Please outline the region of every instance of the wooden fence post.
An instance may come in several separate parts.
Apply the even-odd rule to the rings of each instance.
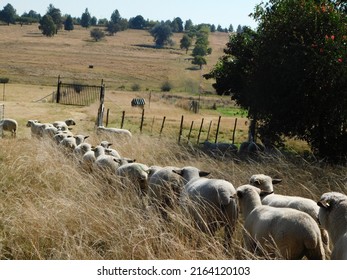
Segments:
[[[190,138],[194,123],[194,121],[192,121],[191,124],[188,136],[188,140],[187,143],[191,142],[190,141]]]
[[[208,141],[209,139],[210,132],[212,124],[212,120],[211,119],[209,126],[206,140]]]
[[[235,117],[234,127],[232,137],[232,144],[236,143],[234,142],[235,140],[235,135],[237,124],[238,119],[236,118]]]
[[[183,123],[184,117],[182,114],[180,128],[178,142],[179,144],[181,139],[183,128]]]
[[[106,119],[106,123],[105,125],[107,128],[109,120],[109,115],[110,109],[107,109]]]
[[[221,118],[221,116],[219,116],[217,127],[217,129],[215,139],[215,143],[217,143],[218,139],[219,130]]]
[[[123,111],[122,114],[121,124],[121,128],[123,128],[125,116],[125,111]]]
[[[144,119],[144,115],[145,109],[142,109],[141,123],[140,126],[140,132],[142,133]]]
[[[160,136],[161,136],[164,126],[166,118],[166,116],[164,116],[163,119],[160,131]]]
[[[199,131],[198,135],[197,144],[199,144],[201,132],[203,127],[204,119],[203,117],[202,119]]]

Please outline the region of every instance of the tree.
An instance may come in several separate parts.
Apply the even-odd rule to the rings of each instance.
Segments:
[[[96,41],[98,41],[105,37],[105,33],[100,29],[98,28],[93,28],[90,32],[90,36]]]
[[[249,116],[254,120],[258,120],[260,138],[266,138],[282,144],[284,137],[293,137],[307,141],[315,155],[320,158],[339,163],[346,163],[347,155],[347,103],[347,21],[346,14],[342,12],[332,3],[325,1],[309,0],[305,1],[273,0],[266,4],[258,5],[253,16],[259,23],[257,32],[244,28],[243,33],[231,37],[224,55],[215,67],[205,78],[216,78],[215,88],[219,94],[230,93],[237,103],[243,107],[249,109]]]
[[[0,20],[4,21],[5,22],[9,25],[12,23],[13,25],[15,22],[17,17],[16,11],[11,4],[6,4],[8,5],[4,6],[3,10],[0,11]]]
[[[86,8],[84,13],[83,13],[81,17],[81,21],[80,23],[82,27],[87,28],[91,25],[91,16],[88,10],[88,8]]]
[[[243,27],[240,25],[238,25],[236,32],[239,34],[243,32]]]
[[[230,23],[228,30],[229,32],[233,33],[234,31],[233,25],[231,24]]]
[[[41,18],[41,19],[39,23],[39,28],[42,32],[42,34],[48,37],[51,37],[55,35],[56,33],[56,26],[51,16],[47,14]]]
[[[200,69],[202,69],[202,65],[206,65],[207,63],[206,58],[203,56],[197,55],[196,57],[195,55],[192,61],[192,64],[197,65],[199,65]]]
[[[178,33],[183,32],[183,22],[181,18],[180,17],[176,17],[171,23],[170,25],[171,27],[172,32]]]
[[[91,16],[90,23],[91,26],[96,26],[98,21],[96,17],[94,15],[92,18]]]
[[[55,8],[52,4],[50,4],[47,10],[47,15],[51,16],[51,17],[53,21],[56,26],[56,34],[63,26],[63,22],[61,13],[60,9]]]
[[[150,33],[154,38],[154,39],[156,46],[160,48],[164,47],[164,46],[172,43],[171,38],[172,34],[173,35],[170,25],[166,23],[158,23],[160,24],[156,24],[150,31]]]
[[[192,44],[192,39],[186,34],[185,33],[180,41],[180,47],[181,49],[185,49],[186,51],[187,54],[190,47]]]
[[[65,20],[64,25],[64,30],[69,31],[74,30],[74,26],[72,17],[70,16],[72,15],[68,15]]]
[[[130,18],[129,21],[129,28],[134,29],[144,29],[146,26],[146,20],[142,17],[144,16],[138,15],[134,18]]]
[[[189,20],[186,20],[184,27],[184,29],[186,32],[190,30],[193,26],[193,24],[192,20],[188,19]]]

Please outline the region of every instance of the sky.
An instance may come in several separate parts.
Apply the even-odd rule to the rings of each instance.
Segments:
[[[149,20],[172,20],[176,17],[180,17],[184,22],[190,18],[194,24],[206,23],[213,24],[217,27],[219,24],[224,28],[228,28],[231,23],[235,30],[238,25],[244,26],[245,25],[255,29],[258,24],[248,15],[254,11],[254,7],[262,1],[260,0],[171,0],[123,0],[121,1],[113,0],[16,0],[0,0],[0,10],[8,4],[12,5],[19,15],[32,10],[42,15],[46,13],[49,5],[52,4],[56,8],[60,9],[62,15],[69,14],[73,17],[80,17],[87,7],[89,13],[99,19],[103,18],[110,19],[112,13],[117,9],[122,17],[128,19],[140,15]]]

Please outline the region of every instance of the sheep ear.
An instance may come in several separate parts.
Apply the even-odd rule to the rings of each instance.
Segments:
[[[237,193],[238,198],[242,198],[243,194],[242,191],[238,190]]]
[[[209,172],[203,171],[199,171],[199,176],[201,177],[205,177],[209,175],[211,173]]]
[[[83,138],[85,139],[89,138],[89,135],[88,135]]]
[[[283,179],[272,179],[272,184],[277,184],[283,181],[281,180]]]
[[[330,203],[331,202],[323,199],[317,202],[318,207],[319,206],[326,209],[329,209],[331,205]]]
[[[172,172],[181,176],[183,175],[183,173],[182,169],[172,169]]]

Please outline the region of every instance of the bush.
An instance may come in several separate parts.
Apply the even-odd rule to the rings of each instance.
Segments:
[[[141,87],[139,84],[135,83],[136,84],[133,84],[131,88],[132,88],[132,91],[138,91],[142,88]]]
[[[98,41],[105,37],[105,33],[100,29],[99,28],[95,28],[90,31],[90,36],[96,41]]]
[[[171,83],[168,81],[167,81],[163,83],[161,87],[161,90],[165,92],[167,92],[171,91],[172,87]]]

